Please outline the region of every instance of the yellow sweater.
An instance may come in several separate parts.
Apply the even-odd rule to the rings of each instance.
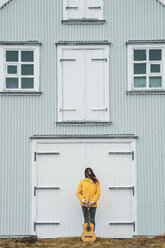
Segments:
[[[81,181],[80,182],[78,186],[77,193],[77,197],[79,198],[81,206],[82,204],[83,206],[82,199],[85,199],[87,202],[94,201],[94,204],[90,207],[97,207],[97,202],[99,198],[100,194],[100,186],[99,182],[94,183],[93,181],[88,179],[89,178],[85,178]]]

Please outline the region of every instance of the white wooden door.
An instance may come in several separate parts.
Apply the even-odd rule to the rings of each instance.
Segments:
[[[135,231],[135,189],[135,177],[134,172],[135,168],[134,161],[134,152],[132,152],[133,146],[129,143],[115,143],[91,144],[86,144],[86,158],[89,165],[93,168],[95,168],[96,174],[100,180],[102,193],[100,199],[97,214],[97,235],[101,237],[124,238],[132,237]]]
[[[76,197],[76,193],[79,176],[80,171],[84,171],[84,149],[82,144],[77,145],[76,143],[71,145],[63,143],[64,144],[60,144],[48,145],[44,144],[39,146],[39,152],[36,157],[35,167],[36,171],[36,182],[34,187],[37,186],[37,188],[34,196],[36,203],[34,211],[35,211],[35,219],[34,228],[36,233],[38,237],[45,237],[49,238],[58,237],[68,236],[79,235],[80,231],[81,224],[77,222],[77,216],[81,215],[79,203]]]
[[[132,237],[135,233],[136,224],[135,203],[135,194],[136,190],[135,179],[135,162],[134,151],[135,149],[133,141],[125,142],[121,142],[103,140],[99,142],[95,140],[68,140],[67,142],[61,141],[58,143],[49,142],[37,144],[34,149],[33,176],[33,224],[34,232],[37,236],[46,238],[57,237],[80,236],[82,231],[83,218],[79,202],[76,196],[77,187],[80,180],[84,178],[84,171],[86,167],[91,167],[94,171],[100,182],[101,190],[101,195],[98,204],[98,208],[96,214],[96,235],[100,237],[106,237],[121,238]]]

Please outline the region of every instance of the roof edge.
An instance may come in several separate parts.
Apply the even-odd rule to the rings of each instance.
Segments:
[[[156,0],[158,1],[164,5],[165,5],[165,0]]]
[[[12,0],[0,0],[0,8],[1,8],[9,2]]]

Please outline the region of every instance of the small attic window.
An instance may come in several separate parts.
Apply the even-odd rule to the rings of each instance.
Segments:
[[[86,21],[97,21],[102,20],[103,22],[103,0],[63,0],[63,21],[76,21],[76,20],[81,22]]]

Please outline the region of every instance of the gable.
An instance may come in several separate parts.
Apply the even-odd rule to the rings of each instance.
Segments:
[[[12,0],[0,0],[0,8],[1,8],[10,1]],[[157,0],[164,5],[165,5],[165,0]]]
[[[0,0],[0,8],[1,8],[10,1],[12,0]]]

